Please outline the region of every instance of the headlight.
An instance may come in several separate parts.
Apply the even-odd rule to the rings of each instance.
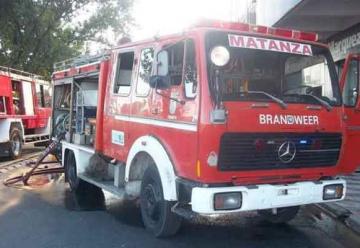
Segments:
[[[211,50],[211,54],[210,55],[212,63],[220,67],[224,66],[228,63],[230,59],[230,55],[228,50],[226,47],[222,46],[216,46]]]
[[[343,196],[343,188],[344,188],[343,184],[332,184],[330,185],[326,185],[323,190],[323,200],[341,199]]]
[[[214,209],[217,210],[231,210],[238,209],[241,207],[242,203],[242,193],[240,192],[228,192],[226,193],[216,193],[214,196]]]

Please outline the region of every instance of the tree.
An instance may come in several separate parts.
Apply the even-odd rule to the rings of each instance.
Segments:
[[[123,37],[128,36],[129,30],[133,23],[130,13],[132,5],[132,0],[0,0],[0,65],[12,67],[39,74],[49,77],[51,73],[54,62],[79,55],[84,48],[84,44],[89,41],[96,42],[109,46],[114,43],[114,39],[110,40],[108,37],[110,33],[117,37]]]

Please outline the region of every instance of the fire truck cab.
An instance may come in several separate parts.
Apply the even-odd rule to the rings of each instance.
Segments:
[[[346,163],[344,148],[347,140],[344,130],[342,99],[338,79],[333,60],[327,46],[316,41],[317,35],[298,31],[237,23],[217,22],[208,21],[191,28],[184,33],[118,46],[99,56],[74,59],[61,63],[53,75],[54,86],[54,133],[65,132],[65,139],[62,143],[62,160],[70,186],[73,190],[82,194],[100,194],[102,188],[124,199],[139,199],[141,212],[145,226],[158,238],[176,233],[183,217],[191,217],[197,214],[207,215],[256,210],[268,221],[279,223],[288,221],[295,217],[300,205],[342,200],[345,196],[346,182],[337,175],[353,171],[355,166]]]
[[[36,144],[43,144],[49,139],[50,131],[51,99],[51,86],[49,82],[42,79],[40,76],[7,67],[0,67],[0,156],[6,156],[14,159],[20,157],[22,150],[22,145],[31,143]]]

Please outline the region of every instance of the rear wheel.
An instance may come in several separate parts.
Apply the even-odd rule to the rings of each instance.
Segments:
[[[19,128],[17,127],[12,127],[10,131],[10,137],[9,135],[10,143],[9,154],[12,159],[16,159],[20,157],[21,156],[22,148],[22,143],[21,132]]]
[[[259,210],[258,212],[261,217],[265,220],[271,223],[279,224],[281,223],[285,223],[295,218],[298,212],[300,207],[299,206],[295,206],[293,207],[277,208],[276,213],[274,213],[271,209],[263,210]]]
[[[165,237],[173,235],[178,231],[181,225],[181,217],[172,212],[171,208],[174,204],[174,202],[164,200],[163,191],[159,174],[155,166],[149,166],[145,171],[141,186],[140,201],[140,205],[142,217],[146,229],[153,233],[157,237]]]
[[[66,156],[65,165],[65,177],[69,184],[71,190],[74,194],[76,202],[79,208],[83,209],[87,209],[102,208],[104,207],[105,198],[101,188],[87,182],[77,177],[77,170],[75,156],[71,150]]]

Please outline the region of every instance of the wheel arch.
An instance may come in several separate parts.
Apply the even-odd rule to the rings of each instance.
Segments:
[[[21,119],[13,118],[6,118],[8,119],[4,119],[0,120],[0,143],[7,142],[10,140],[10,131],[13,126],[17,127],[20,129],[21,133],[21,137],[24,142],[24,128]]]
[[[154,136],[147,135],[140,137],[135,141],[131,147],[126,163],[125,174],[125,182],[128,183],[132,181],[141,180],[147,166],[149,166],[148,162],[144,167],[144,160],[151,158],[157,169],[159,173],[163,190],[164,199],[170,201],[177,201],[176,184],[176,176],[173,163],[170,156],[166,150],[165,146]]]

